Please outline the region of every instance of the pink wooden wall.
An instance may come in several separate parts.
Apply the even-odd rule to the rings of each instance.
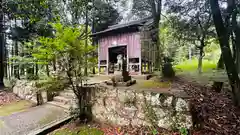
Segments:
[[[120,45],[127,45],[128,53],[128,57],[131,58],[136,58],[140,57],[140,52],[141,48],[140,43],[140,33],[135,32],[133,33],[129,33],[119,34],[117,35],[104,37],[99,40],[99,60],[107,60],[108,52],[108,47],[112,46],[113,43],[116,42],[117,46]]]

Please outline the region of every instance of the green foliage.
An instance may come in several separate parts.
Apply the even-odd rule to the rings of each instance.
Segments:
[[[205,47],[204,48],[205,55],[204,59],[206,59],[210,61],[213,61],[217,63],[220,57],[221,53],[218,41],[216,38],[211,38],[207,41],[208,43],[209,44]]]
[[[31,40],[38,35],[41,36],[50,36],[52,35],[52,31],[47,22],[52,21],[54,17],[54,13],[48,11],[50,10],[47,10],[51,7],[52,8],[49,3],[53,4],[55,3],[54,1],[46,0],[36,0],[32,1],[26,0],[8,0],[6,4],[7,6],[6,12],[10,20],[11,19],[24,20],[24,22],[21,26],[17,25],[11,28],[10,31],[11,36],[10,37],[11,39],[23,42],[26,41]],[[51,20],[49,16],[51,16]]]
[[[197,71],[198,64],[198,60],[197,59],[193,59],[191,60],[187,60],[180,63],[174,66],[175,70],[178,71],[182,72],[186,71],[188,72],[193,71]],[[206,71],[214,69],[216,69],[216,63],[213,61],[211,61],[203,59],[203,64],[202,68],[203,72]]]
[[[117,10],[113,6],[108,3],[101,0],[95,0],[94,3],[94,7],[95,5],[94,10],[96,11],[93,11],[94,15],[93,13],[93,18],[95,22],[94,21],[95,28],[95,32],[97,32],[105,29],[109,27],[108,26],[112,25],[116,23],[121,19],[120,15]]]
[[[36,82],[35,86],[40,90],[47,91],[55,92],[59,91],[63,91],[65,87],[66,88],[69,84],[69,81],[65,78],[58,76],[56,77],[50,77],[45,80],[41,80],[37,82]]]
[[[27,80],[38,80],[39,78],[37,75],[33,74],[27,74],[26,76]]]
[[[159,133],[155,128],[153,131],[152,129],[152,134],[154,135],[158,135]]]
[[[185,128],[180,128],[180,134],[183,135],[188,135],[188,130]]]

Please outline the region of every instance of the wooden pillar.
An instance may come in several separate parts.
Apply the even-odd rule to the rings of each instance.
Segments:
[[[98,41],[98,74],[99,76],[101,71],[100,64],[100,45]]]
[[[144,74],[146,71],[146,66],[147,68],[146,63],[146,57],[143,61],[143,68]]]
[[[151,69],[150,62],[152,57],[151,56],[151,47],[149,42],[148,47],[148,73],[151,73]]]
[[[106,69],[106,73],[108,76],[109,72],[109,47],[107,50],[107,58]]]
[[[125,70],[129,71],[129,49],[128,51],[129,48],[127,44],[126,47],[127,53],[126,51],[127,55],[126,58],[127,56],[126,60],[127,58],[127,69]]]
[[[139,63],[139,75],[142,75],[142,61],[141,57],[142,53],[141,48],[140,50]]]

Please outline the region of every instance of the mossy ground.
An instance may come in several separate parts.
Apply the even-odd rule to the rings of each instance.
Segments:
[[[81,126],[83,127],[78,127],[74,129],[72,129],[64,128],[54,132],[55,133],[51,133],[51,135],[104,135],[104,132],[96,128],[92,128],[85,126]]]
[[[228,82],[228,80],[226,72],[223,70],[217,70],[216,68],[217,62],[212,61],[204,60],[203,61],[202,73],[200,75],[198,72],[198,61],[195,59],[191,60],[188,60],[178,64],[174,66],[175,71],[176,71],[179,76],[183,77],[192,82],[196,82],[205,85],[211,85],[213,81],[226,82]]]
[[[0,106],[0,116],[6,116],[10,115],[14,113],[23,111],[33,106],[33,103],[29,101],[24,100],[20,100],[22,101],[14,102],[10,103],[2,106]]]
[[[162,82],[159,80],[137,80],[137,82],[134,86],[133,84],[133,87],[141,89],[161,89],[161,88],[165,89],[170,87],[171,86],[171,82]]]
[[[177,65],[174,66],[174,69],[178,72],[188,72],[197,71],[198,67],[198,60],[196,59],[192,59],[194,60],[187,60],[177,64]],[[216,69],[217,65],[217,62],[213,61],[203,60],[202,69],[203,72],[212,71],[210,70]]]

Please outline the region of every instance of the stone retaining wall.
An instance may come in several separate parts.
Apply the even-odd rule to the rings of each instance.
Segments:
[[[36,100],[36,94],[37,88],[35,86],[35,81],[21,80],[17,80],[13,88],[13,93],[20,97],[21,98],[26,100],[30,100],[34,102],[38,102]],[[47,102],[46,95],[46,93],[44,92],[42,92],[42,95],[44,102]]]
[[[189,102],[187,98],[179,97],[179,90],[177,94],[171,93],[166,93],[146,91],[132,90],[129,88],[121,88],[107,87],[105,86],[98,89],[94,88],[92,92],[91,101],[93,105],[92,110],[93,116],[98,120],[103,122],[107,122],[113,124],[122,125],[126,125],[141,126],[139,125],[147,126],[156,125],[168,129],[179,129],[183,127],[186,128],[192,128],[192,120],[189,108]],[[23,99],[27,99],[29,100],[36,101],[36,90],[34,81],[29,82],[24,80],[18,80],[14,88],[13,87],[13,92]],[[44,93],[43,94],[44,102],[46,102],[46,97]]]
[[[189,101],[183,98],[177,97],[171,94],[154,92],[146,91],[138,92],[140,91],[129,90],[117,88],[107,88],[104,90],[100,90],[95,93],[92,110],[93,116],[98,120],[114,124],[121,125],[127,125],[138,126],[142,125],[147,126],[156,125],[168,129],[173,129],[188,128],[188,129],[192,127],[192,120],[189,108]]]

